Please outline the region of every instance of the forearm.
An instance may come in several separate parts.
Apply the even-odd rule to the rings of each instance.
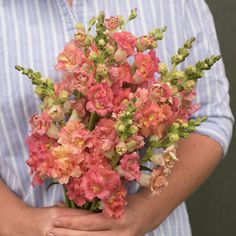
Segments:
[[[142,202],[142,209],[148,209],[149,213],[145,219],[146,228],[151,229],[149,230],[156,228],[171,212],[177,206],[191,195],[207,178],[215,168],[220,160],[222,153],[220,145],[209,137],[196,134],[191,134],[189,138],[181,140],[178,147],[177,154],[179,161],[175,165],[168,179],[169,184],[168,187],[164,189],[159,196],[151,194],[149,190],[142,188],[137,196],[137,201]]]
[[[26,205],[12,192],[7,188],[1,179],[0,180],[0,210],[0,235],[9,235],[10,231],[10,229],[14,227],[20,233],[21,229],[24,228],[21,221],[22,221],[26,209]]]

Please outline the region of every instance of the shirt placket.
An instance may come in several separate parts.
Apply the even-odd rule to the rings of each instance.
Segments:
[[[60,9],[62,17],[62,18],[65,28],[67,36],[68,39],[72,38],[72,37],[75,32],[75,26],[78,20],[78,16],[77,16],[75,7],[77,6],[77,3],[74,2],[77,0],[74,0],[71,7],[67,1],[68,0],[59,0],[58,2]]]

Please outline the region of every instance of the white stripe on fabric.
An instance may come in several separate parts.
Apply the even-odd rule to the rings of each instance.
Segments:
[[[17,104],[13,104],[11,98],[6,105],[8,106],[9,110],[8,110],[12,117],[12,123],[15,127],[16,133],[16,137],[11,137],[8,136],[8,132],[4,124],[3,125],[3,129],[5,140],[9,146],[9,151],[10,155],[9,159],[10,163],[16,171],[18,169],[17,166],[16,161],[14,161],[15,155],[13,151],[17,152],[13,146],[11,144],[10,138],[15,138],[17,137],[20,141],[20,144],[22,148],[23,146],[23,137],[21,136],[20,125],[18,122],[14,112],[14,106]],[[6,26],[8,25],[6,21],[8,19],[9,15],[5,14],[6,13],[2,7],[0,10],[1,12],[0,17],[1,15],[2,27],[2,34],[6,36],[3,39],[3,47],[5,54],[6,61],[6,65],[3,69],[5,73],[6,77],[7,78],[11,78],[10,70],[9,69],[10,67],[8,61],[9,61],[8,44],[7,31]],[[6,89],[8,92],[8,96],[9,98],[13,97],[13,95],[10,89],[10,88],[14,87],[11,82],[10,79],[5,79],[6,85]],[[19,190],[21,191],[19,195],[24,195],[25,193],[25,189],[21,179],[19,178],[18,177]],[[3,117],[2,119],[6,125],[6,126],[10,127],[9,120],[7,120]],[[11,180],[7,179],[9,185],[12,185]]]

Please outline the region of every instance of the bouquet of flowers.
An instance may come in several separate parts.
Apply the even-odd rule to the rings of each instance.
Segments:
[[[120,217],[123,213],[126,202],[127,191],[124,184],[133,180],[142,186],[149,188],[154,194],[159,194],[162,188],[168,185],[167,176],[171,173],[171,169],[177,160],[176,151],[178,140],[182,137],[187,137],[189,133],[194,131],[196,127],[207,118],[189,119],[200,106],[192,102],[195,96],[195,86],[198,79],[204,76],[203,71],[209,69],[221,56],[213,56],[189,66],[182,71],[177,70],[176,66],[185,60],[195,39],[191,37],[177,52],[171,59],[172,67],[169,71],[167,65],[160,62],[156,54],[157,42],[163,38],[166,27],[152,30],[148,35],[138,37],[129,32],[125,31],[125,25],[136,17],[136,10],[132,10],[127,20],[120,16],[114,16],[106,18],[104,12],[91,19],[87,29],[80,23],[76,26],[77,31],[74,38],[69,41],[62,52],[58,55],[56,68],[61,74],[62,78],[60,82],[54,83],[52,79],[44,77],[38,72],[18,66],[16,68],[31,79],[35,88],[35,92],[41,100],[41,114],[34,114],[30,120],[31,132],[27,141],[30,156],[27,163],[31,170],[32,184],[41,184],[46,178],[52,178],[52,184],[61,184],[64,188],[66,203],[68,207],[87,209],[94,211],[102,211],[107,217]],[[90,32],[96,24],[96,35],[92,36]],[[144,155],[140,155],[140,150],[144,150]]]

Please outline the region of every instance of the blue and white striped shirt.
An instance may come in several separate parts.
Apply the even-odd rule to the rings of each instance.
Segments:
[[[168,31],[165,38],[159,45],[157,52],[162,61],[170,62],[170,57],[187,38],[193,36],[197,37],[197,42],[191,51],[191,55],[186,63],[193,64],[197,61],[211,55],[220,53],[213,20],[208,8],[203,0],[95,0],[74,0],[71,8],[65,0],[0,0],[0,133],[1,137],[0,150],[0,176],[7,186],[11,189],[24,201],[30,205],[37,207],[53,205],[62,199],[62,191],[59,186],[46,191],[45,185],[34,188],[31,185],[31,180],[29,176],[29,170],[25,163],[28,156],[25,140],[28,134],[28,120],[33,114],[38,112],[39,101],[34,94],[30,81],[22,77],[13,67],[18,64],[31,68],[57,80],[58,76],[53,68],[56,55],[63,49],[64,45],[73,35],[75,23],[79,21],[86,25],[89,19],[103,10],[109,15],[128,15],[131,9],[137,8],[139,17],[130,24],[127,29],[133,33],[139,35],[147,33],[151,29],[168,25]],[[220,143],[225,153],[226,153],[231,137],[233,118],[229,107],[228,82],[225,76],[223,61],[219,61],[198,85],[198,96],[196,102],[201,103],[201,109],[196,115],[210,117],[198,130],[199,133],[209,136]],[[158,229],[146,235],[171,236],[191,236],[191,231],[185,204],[181,203]]]

